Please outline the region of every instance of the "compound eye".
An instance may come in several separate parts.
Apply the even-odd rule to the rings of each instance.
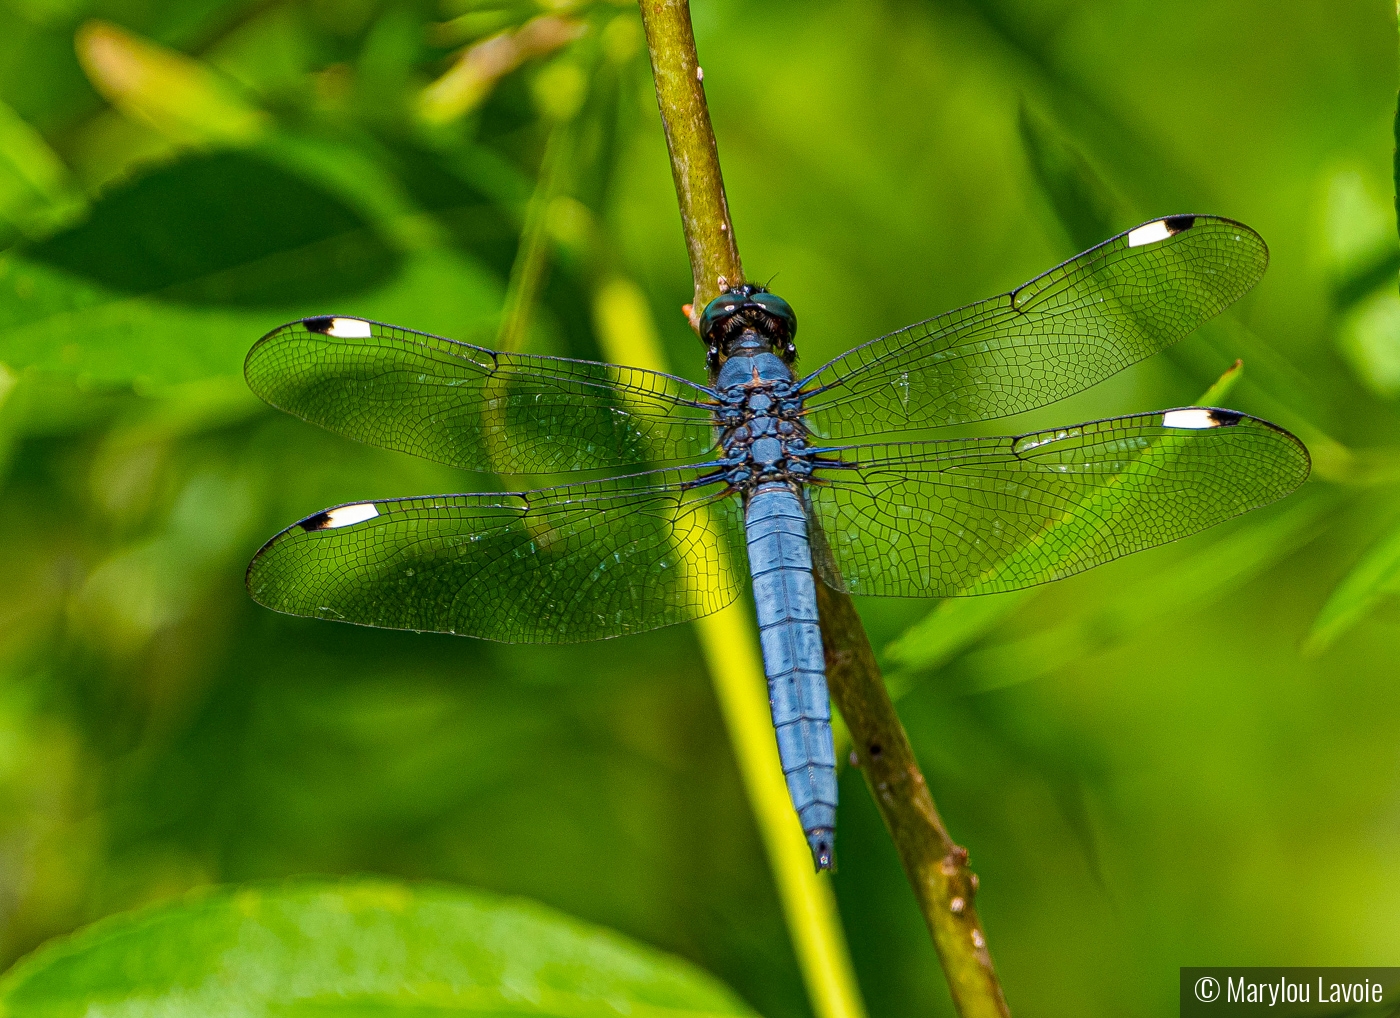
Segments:
[[[714,329],[743,306],[744,300],[743,296],[728,290],[707,304],[700,317],[700,335],[708,343]]]
[[[788,302],[775,294],[767,292],[758,292],[749,297],[749,302],[759,304],[766,311],[773,316],[784,322],[788,330],[789,337],[795,336],[797,325],[796,316]]]

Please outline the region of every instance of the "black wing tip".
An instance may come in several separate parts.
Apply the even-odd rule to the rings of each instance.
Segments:
[[[368,327],[372,336],[382,330],[405,332],[414,331],[351,315],[322,314],[296,319],[278,326],[261,336],[250,348],[244,360],[243,371],[244,378],[251,391],[266,403],[279,409],[285,409],[273,395],[274,386],[259,377],[256,363],[263,352],[270,346],[286,336],[306,332],[324,336],[329,339],[350,338],[335,332],[337,322],[356,322]],[[362,335],[353,338],[368,338]]]
[[[1025,305],[1021,295],[1028,294],[1031,301],[1036,298],[1045,282],[1070,265],[1089,256],[1097,256],[1120,251],[1124,245],[1129,249],[1154,246],[1171,240],[1205,224],[1227,227],[1231,230],[1248,235],[1258,246],[1264,260],[1258,271],[1237,294],[1206,318],[1213,318],[1258,283],[1269,265],[1269,249],[1259,233],[1245,224],[1227,217],[1206,214],[1181,213],[1152,219],[1112,236],[1047,270],[998,298],[988,300],[1007,299],[1013,311],[1021,311]],[[802,385],[825,369],[826,365],[803,381]]]
[[[1221,226],[1249,235],[1261,248],[1266,268],[1270,255],[1267,243],[1259,232],[1247,224],[1229,217],[1211,214],[1193,213],[1179,213],[1151,219],[1119,234],[1104,243],[1111,243],[1140,234],[1144,230],[1159,224],[1164,228],[1167,236],[1161,239],[1170,239],[1205,224]]]
[[[1212,407],[1203,407],[1206,416],[1214,427],[1233,427],[1238,425],[1247,418],[1251,420],[1263,420],[1257,418],[1253,418],[1242,412],[1226,408]]]
[[[265,541],[253,556],[245,572],[245,585],[251,597],[260,604],[279,610],[259,596],[254,586],[255,572],[271,550],[285,538],[304,533],[314,533],[366,521],[382,514],[379,508],[384,502],[415,501],[413,498],[351,502],[332,506],[312,514],[284,528]],[[363,507],[374,507],[374,515],[365,515],[342,522],[336,522],[336,514],[343,510],[357,510]]]
[[[266,399],[255,383],[253,375],[254,362],[264,347],[298,326],[305,326],[307,331],[325,333],[329,331],[331,322],[336,318],[346,316],[326,315],[318,315],[291,321],[278,326],[259,337],[250,348],[244,360],[243,371],[245,379],[252,390],[262,398]]]
[[[1146,220],[1131,229],[1122,232],[1119,236],[1124,236],[1138,229],[1158,223],[1162,223],[1171,235],[1183,233],[1199,225],[1212,224],[1226,226],[1244,231],[1256,237],[1260,236],[1256,230],[1244,223],[1230,217],[1207,213],[1175,213]]]
[[[329,529],[332,516],[329,510],[325,510],[308,517],[299,522],[296,526],[307,532]]]
[[[1164,419],[1167,415],[1183,412],[1192,411],[1201,413],[1209,420],[1209,427],[1234,427],[1246,422],[1259,425],[1292,439],[1301,447],[1305,448],[1302,442],[1288,430],[1267,419],[1255,416],[1246,412],[1224,407],[1192,405],[1182,407],[1170,408],[1161,412]]]
[[[414,331],[354,315],[344,314],[319,314],[292,320],[276,327],[263,334],[252,346],[249,357],[262,345],[301,327],[306,331],[324,335],[330,335],[336,321],[349,321],[360,322],[375,328],[385,328],[408,332]]]
[[[258,341],[263,342],[302,325],[306,331],[335,337],[334,331],[336,322],[357,323],[370,327],[376,333],[383,332],[398,337],[422,337],[429,340],[442,341],[479,350],[488,349],[464,341],[398,324],[384,322],[356,314],[319,314],[296,319],[272,330]]]
[[[259,345],[300,326],[304,326],[307,331],[324,333],[328,331],[333,321],[338,318],[352,318],[356,316],[328,314],[320,314],[297,319],[284,323],[270,330],[260,337],[254,345],[255,349]]]
[[[1192,426],[1197,429],[1208,430],[1221,427],[1235,427],[1247,422],[1279,436],[1285,440],[1301,455],[1302,470],[1297,482],[1289,491],[1297,490],[1310,475],[1312,468],[1311,454],[1305,443],[1297,436],[1287,429],[1266,419],[1228,408],[1191,406],[1162,411],[1163,427],[1173,426],[1166,423],[1171,415],[1181,413],[1194,413],[1202,415],[1204,423]]]

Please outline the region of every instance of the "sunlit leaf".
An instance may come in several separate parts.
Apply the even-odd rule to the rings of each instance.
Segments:
[[[1400,246],[1396,243],[1392,221],[1393,204],[1384,193],[1384,184],[1365,163],[1344,162],[1328,169],[1321,181],[1323,213],[1323,249],[1327,269],[1332,277],[1334,304],[1343,311],[1382,288],[1395,289],[1395,274],[1400,265]]]
[[[687,964],[527,901],[444,887],[363,881],[340,883],[297,883],[212,890],[174,903],[115,917],[40,949],[0,980],[0,1013],[37,1018],[236,1015],[337,1016],[464,1014],[499,1016],[521,1014],[569,1018],[622,1013],[648,1018],[754,1014],[715,979]]]
[[[1366,299],[1348,310],[1339,327],[1337,339],[1341,351],[1361,382],[1376,395],[1389,398],[1400,394],[1400,295],[1394,286],[1375,291]]]
[[[201,55],[210,66],[260,97],[294,94],[307,86],[316,61],[316,41],[312,25],[306,22],[295,9],[274,5],[263,8],[242,22]]]
[[[111,24],[93,20],[79,29],[75,47],[82,65],[96,89],[123,113],[145,123],[178,144],[246,145],[252,143],[269,128],[268,116],[241,97],[231,83],[197,60],[144,39]]]
[[[7,105],[0,103],[0,218],[14,224],[25,235],[40,235],[80,216],[86,204],[63,163],[39,134]]]
[[[427,125],[440,125],[456,120],[479,107],[491,93],[500,79],[517,68],[526,61],[558,50],[583,34],[586,26],[577,20],[550,14],[534,18],[513,32],[505,32],[492,36],[465,49],[449,69],[421,93],[417,113]]]
[[[1398,95],[1396,110],[1393,122],[1393,136],[1395,144],[1392,154],[1392,170],[1394,207],[1397,219],[1397,230],[1400,230],[1400,95]]]
[[[1224,401],[1237,385],[1243,376],[1244,363],[1242,359],[1236,359],[1234,363],[1203,393],[1196,405],[1208,407],[1225,406]]]

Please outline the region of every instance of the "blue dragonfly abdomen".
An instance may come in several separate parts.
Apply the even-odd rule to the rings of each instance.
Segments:
[[[825,869],[831,865],[837,801],[837,787],[829,702],[806,517],[798,495],[784,482],[761,484],[752,493],[744,510],[748,553],[761,646],[781,764],[789,791],[817,865]]]

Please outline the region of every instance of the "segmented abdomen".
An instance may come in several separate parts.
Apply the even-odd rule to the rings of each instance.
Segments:
[[[829,705],[806,520],[798,495],[785,483],[760,484],[750,496],[746,506],[747,543],[762,649],[780,758],[793,804],[797,810],[818,868],[829,868],[833,852],[837,787]]]

